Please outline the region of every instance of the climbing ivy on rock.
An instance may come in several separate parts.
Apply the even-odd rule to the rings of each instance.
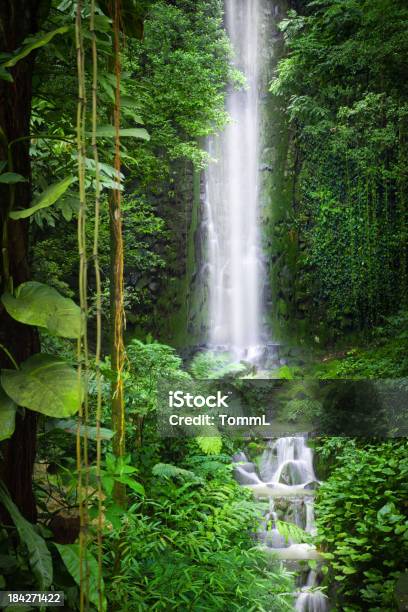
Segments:
[[[393,312],[407,299],[407,204],[408,112],[406,79],[402,78],[404,61],[408,50],[405,33],[408,20],[408,10],[404,3],[385,1],[330,0],[324,1],[310,2],[299,14],[292,10],[282,24],[288,55],[280,62],[277,75],[271,86],[272,93],[285,109],[291,140],[287,162],[291,171],[293,201],[282,231],[296,238],[296,264],[291,266],[297,316],[308,319],[315,331],[327,332],[327,326],[334,326],[338,332],[370,326],[386,313]],[[285,262],[290,266],[291,251],[287,246]]]

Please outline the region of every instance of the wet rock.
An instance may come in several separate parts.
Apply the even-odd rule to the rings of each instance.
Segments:
[[[248,460],[245,454],[241,451],[240,451],[235,454],[234,454],[232,458],[233,462],[243,462],[247,463],[248,461]]]
[[[235,477],[240,484],[247,485],[256,485],[260,483],[259,479],[255,473],[250,473],[244,470],[239,466],[238,466],[234,468],[234,473]]]
[[[256,467],[253,463],[249,462],[245,463],[241,463],[239,467],[249,473],[256,473]]]

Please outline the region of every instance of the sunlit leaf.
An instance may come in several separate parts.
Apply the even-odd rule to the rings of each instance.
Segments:
[[[121,128],[119,131],[120,138],[127,137],[131,137],[144,140],[150,140],[150,136],[147,131],[143,128]],[[107,125],[105,126],[101,126],[97,128],[96,135],[97,137],[110,138],[114,138],[116,134],[114,125]]]
[[[21,210],[11,212],[9,216],[14,220],[24,219],[32,215],[39,210],[50,206],[54,204],[67,190],[74,181],[76,177],[70,176],[58,182],[51,185],[41,193],[38,197],[33,200],[31,207]]]
[[[78,411],[82,398],[82,391],[77,371],[68,364],[53,356],[42,354],[36,354],[25,361],[21,366],[21,370],[3,370],[1,376],[1,382],[6,392],[16,404],[51,417],[62,418],[71,416]]]
[[[4,68],[10,68],[14,66],[22,59],[31,53],[32,51],[45,45],[53,39],[56,35],[66,33],[70,29],[69,26],[62,26],[54,30],[46,33],[41,32],[34,36],[31,36],[22,47],[20,50],[16,51],[10,59],[1,65]]]
[[[13,295],[9,293],[4,293],[1,299],[9,315],[16,320],[22,323],[46,328],[52,333],[59,336],[69,338],[78,338],[81,333],[81,310],[72,299],[61,296],[57,290],[44,284],[33,281],[29,281],[19,286]]]

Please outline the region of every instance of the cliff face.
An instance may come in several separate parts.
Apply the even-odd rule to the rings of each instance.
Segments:
[[[262,76],[260,170],[260,211],[264,257],[265,282],[262,290],[265,314],[263,324],[271,338],[276,338],[283,335],[293,298],[292,293],[291,263],[295,255],[292,237],[285,235],[283,225],[291,205],[291,187],[288,169],[289,139],[282,108],[278,106],[269,89],[277,63],[283,52],[283,36],[277,25],[287,11],[287,0],[276,0],[265,5],[262,23]],[[208,302],[208,269],[206,265],[205,196],[205,173],[193,170],[190,164],[178,164],[174,169],[173,197],[159,203],[160,214],[165,220],[173,240],[167,247],[168,274],[162,285],[156,309],[157,333],[161,340],[186,351],[205,343],[207,336]]]
[[[160,204],[160,213],[166,223],[171,239],[167,246],[167,257],[168,265],[166,277],[163,283],[160,297],[157,302],[158,337],[162,341],[168,343],[182,351],[201,344],[205,338],[205,328],[207,301],[207,283],[205,267],[205,235],[203,224],[204,177],[202,173],[194,169],[190,163],[179,163],[174,170],[174,194],[171,199]]]
[[[262,23],[262,76],[260,170],[260,211],[264,257],[265,282],[263,287],[264,317],[263,325],[272,339],[281,339],[288,333],[288,320],[297,319],[299,314],[295,290],[297,271],[298,244],[293,232],[288,232],[285,227],[293,202],[293,157],[283,109],[269,91],[269,85],[274,75],[277,63],[284,51],[283,36],[277,25],[285,15],[288,7],[286,0],[275,0],[265,5]],[[171,186],[158,203],[158,213],[165,221],[169,237],[168,242],[159,246],[167,264],[157,295],[152,332],[160,340],[187,352],[191,349],[205,343],[207,336],[208,298],[208,269],[206,265],[205,199],[205,173],[193,169],[190,163],[177,162],[174,166]]]

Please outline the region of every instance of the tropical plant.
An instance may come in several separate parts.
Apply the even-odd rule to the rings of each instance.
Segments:
[[[405,569],[405,560],[408,550],[408,524],[406,508],[408,463],[407,456],[407,445],[406,440],[368,443],[336,438],[334,445],[330,439],[321,445],[319,452],[327,457],[335,451],[334,463],[329,476],[318,491],[316,505],[318,540],[329,563],[336,609],[341,610],[396,610],[395,590],[398,580]]]

